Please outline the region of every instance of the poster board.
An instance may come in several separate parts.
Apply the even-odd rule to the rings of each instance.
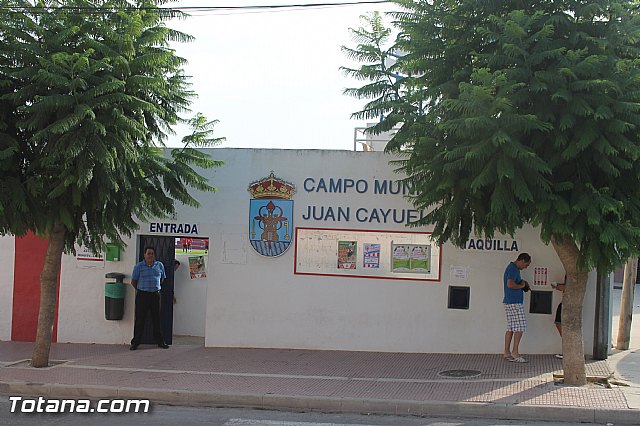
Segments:
[[[414,232],[312,228],[299,228],[295,232],[296,239],[294,273],[305,275],[346,276],[351,277],[431,281],[440,281],[441,249],[431,238],[431,234],[426,232]]]

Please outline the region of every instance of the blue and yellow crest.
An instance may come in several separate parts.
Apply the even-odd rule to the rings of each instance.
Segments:
[[[261,255],[271,257],[282,255],[290,247],[293,231],[293,200],[290,199],[295,192],[295,186],[275,177],[272,171],[270,176],[250,184],[248,190],[253,197],[250,201],[249,237],[252,247]]]

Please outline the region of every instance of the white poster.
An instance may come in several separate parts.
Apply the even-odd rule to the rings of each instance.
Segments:
[[[546,286],[548,283],[548,268],[544,267],[535,267],[534,270],[534,283],[533,281],[534,286]]]
[[[452,281],[467,281],[468,279],[468,268],[463,266],[451,266],[450,269],[450,276]]]
[[[76,245],[75,247],[76,253],[76,264],[77,268],[84,269],[94,268],[103,269],[105,265],[104,258],[103,254],[97,254],[85,247]]]

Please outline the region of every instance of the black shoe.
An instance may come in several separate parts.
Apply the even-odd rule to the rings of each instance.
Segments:
[[[131,344],[130,348],[128,348],[132,351],[136,350],[138,348],[139,344]]]
[[[170,346],[168,344],[164,343],[160,344],[158,344],[158,347],[164,349],[168,349]]]

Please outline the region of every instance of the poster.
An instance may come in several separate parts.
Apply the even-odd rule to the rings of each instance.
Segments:
[[[400,245],[392,244],[392,272],[401,272],[430,273],[430,245],[414,245],[406,244]]]
[[[363,246],[363,268],[379,268],[380,262],[380,249],[381,245],[373,243],[365,243]]]
[[[191,279],[200,278],[206,278],[206,272],[204,256],[189,256],[188,259],[189,263],[190,277]]]
[[[534,270],[534,280],[533,284],[536,286],[546,286],[548,282],[548,268],[544,267],[535,267]]]
[[[190,254],[197,255],[208,254],[209,250],[209,238],[176,237],[174,244],[175,251],[175,255]]]
[[[357,242],[353,241],[338,241],[338,260],[337,265],[338,269],[356,269],[356,258]]]
[[[94,268],[103,269],[105,266],[104,256],[100,253],[95,253],[87,248],[83,246],[75,245],[76,255],[76,264],[77,268],[82,269],[87,269]]]
[[[398,245],[392,244],[392,263],[391,267],[392,271],[397,272],[408,272],[410,269],[409,250],[409,246],[405,245]]]
[[[410,257],[410,264],[411,272],[430,272],[430,245],[411,245],[409,257]]]

